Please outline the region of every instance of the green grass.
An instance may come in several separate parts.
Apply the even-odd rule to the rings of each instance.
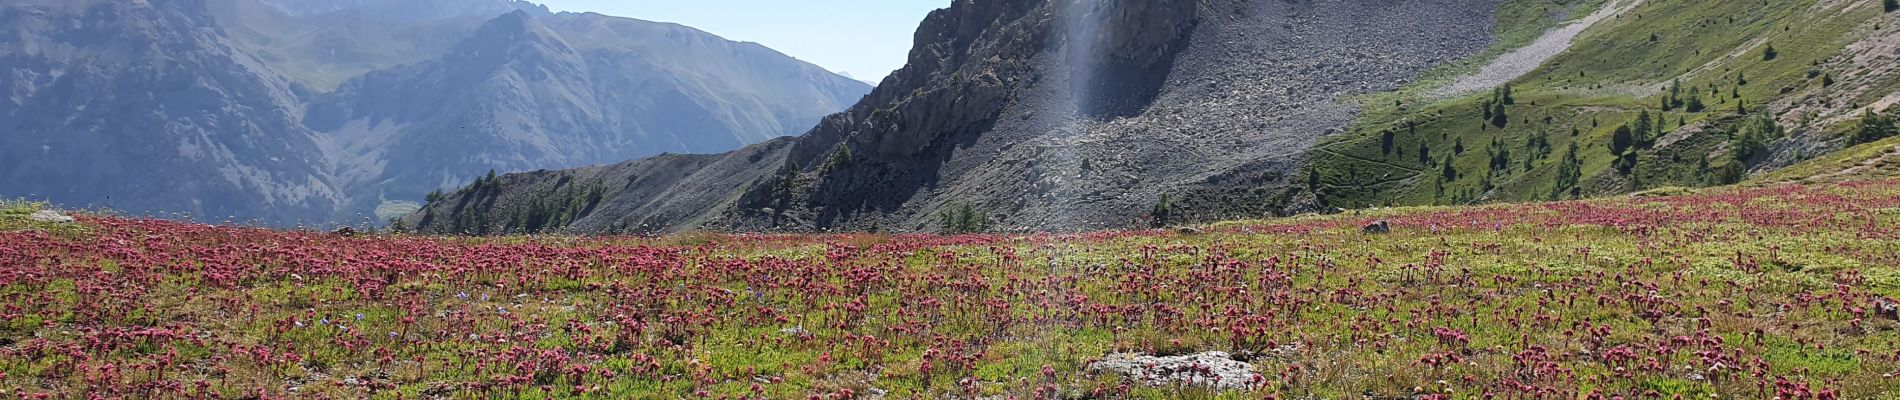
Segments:
[[[1900,149],[1900,137],[1892,137],[1838,151],[1752,179],[1748,182],[1755,184],[1762,184],[1796,182],[1821,182],[1890,177],[1900,172],[1900,156],[1894,153]]]
[[[84,233],[86,229],[83,225],[78,223],[68,224],[50,223],[35,221],[30,218],[32,214],[47,209],[48,204],[21,200],[0,200],[0,232],[9,231],[35,230],[67,235]]]
[[[1554,391],[1755,398],[1754,372],[1841,391],[1845,398],[1871,398],[1900,389],[1880,374],[1900,368],[1890,355],[1900,340],[1900,324],[1878,317],[1855,321],[1847,306],[1900,293],[1893,237],[1900,215],[1900,181],[1880,180],[1852,184],[1704,189],[1660,188],[1644,194],[1570,203],[1379,209],[1360,215],[1224,222],[1187,236],[1164,231],[1106,232],[1100,237],[1012,236],[700,236],[691,239],[535,237],[483,238],[357,237],[101,219],[97,229],[80,236],[49,238],[23,231],[0,231],[0,239],[19,240],[32,256],[23,276],[0,286],[0,311],[0,328],[0,349],[87,347],[88,352],[0,358],[0,391],[61,397],[163,381],[202,382],[221,395],[394,399],[522,377],[530,383],[467,393],[478,398],[621,398],[740,397],[789,398],[882,392],[889,398],[989,396],[1151,398],[1337,398],[1448,393],[1455,398],[1510,397],[1517,354],[1543,348],[1567,374],[1536,383]],[[1266,382],[1257,390],[1217,391],[1190,385],[1148,385],[1086,368],[1090,361],[1114,352],[1183,353],[1214,351],[1263,353],[1250,361]],[[1711,368],[1681,343],[1667,355],[1655,350],[1682,337],[1722,340],[1721,354],[1742,354],[1730,376],[1696,378],[1684,372]],[[175,352],[181,365],[207,365],[161,377],[145,371],[101,378],[63,372],[135,364]],[[1666,366],[1631,372],[1601,358],[1620,345]],[[148,329],[194,332],[195,340],[111,339],[115,332]],[[520,352],[568,360],[553,368],[515,367]],[[629,314],[649,323],[631,342],[614,344]],[[298,356],[296,363],[258,363],[245,347]],[[1394,233],[1372,236],[1357,229],[1372,218],[1393,221]],[[1469,345],[1443,344],[1433,335],[1442,327],[1468,334]],[[1449,351],[1463,361],[1430,369],[1419,360]],[[616,374],[572,377],[552,371],[579,366]],[[241,279],[220,281],[205,274],[234,267]],[[627,257],[659,249],[676,258]],[[951,365],[945,354],[969,357],[970,365]],[[804,327],[810,338],[782,333],[788,327]],[[388,384],[375,391],[346,382]],[[402,282],[382,287],[393,271]],[[1644,319],[1650,309],[1669,317]]]
[[[1311,152],[1311,167],[1320,177],[1319,193],[1330,206],[1351,208],[1392,205],[1447,204],[1540,200],[1570,197],[1557,188],[1559,162],[1570,143],[1578,145],[1582,178],[1575,190],[1586,196],[1636,191],[1663,186],[1696,187],[1730,183],[1720,172],[1740,164],[1725,153],[1738,102],[1757,112],[1773,99],[1806,93],[1820,84],[1810,73],[1823,60],[1835,55],[1880,11],[1876,5],[1810,0],[1767,2],[1708,2],[1684,0],[1650,0],[1620,16],[1605,20],[1580,35],[1570,49],[1512,84],[1516,103],[1506,108],[1511,121],[1502,129],[1486,123],[1481,107],[1492,95],[1483,93],[1421,104],[1399,103],[1475,68],[1476,63],[1454,64],[1399,92],[1366,97],[1364,114],[1347,134],[1331,138]],[[1687,124],[1699,130],[1668,146],[1640,152],[1635,172],[1625,175],[1613,170],[1610,134],[1644,110],[1662,115],[1668,134]],[[1524,21],[1527,16],[1568,10],[1570,18],[1595,9],[1601,2],[1506,1],[1499,14],[1502,21]],[[1708,107],[1704,112],[1661,111],[1659,87],[1679,80],[1685,92],[1695,87]],[[1475,60],[1485,60],[1550,28],[1549,19],[1528,18],[1538,23],[1500,23],[1500,47]],[[1493,170],[1487,149],[1495,142],[1511,155],[1511,168]],[[1784,126],[1797,134],[1835,135],[1838,127]],[[1550,154],[1531,158],[1530,137],[1546,136]],[[1443,162],[1449,158],[1458,175],[1442,182]],[[1774,60],[1763,60],[1762,49],[1771,43],[1779,52]],[[1394,132],[1393,144],[1388,150],[1383,133]],[[1418,153],[1422,145],[1429,152],[1422,162]],[[1465,152],[1452,151],[1462,141]]]

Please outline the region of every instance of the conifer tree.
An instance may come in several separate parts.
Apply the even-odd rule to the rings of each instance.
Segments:
[[[1630,135],[1630,144],[1634,146],[1638,146],[1648,141],[1647,136],[1653,131],[1651,114],[1645,109],[1640,111],[1636,119],[1635,124],[1631,129]]]
[[[1611,150],[1612,154],[1619,156],[1628,151],[1635,143],[1632,130],[1628,125],[1618,126],[1612,136]]]
[[[1900,134],[1900,127],[1896,127],[1896,116],[1876,113],[1870,109],[1865,111],[1857,129],[1851,137],[1851,143],[1858,144],[1872,142]]]

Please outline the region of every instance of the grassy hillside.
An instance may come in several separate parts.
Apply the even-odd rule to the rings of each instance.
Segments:
[[[1900,78],[1888,70],[1866,70],[1844,60],[1843,50],[1856,41],[1889,39],[1894,29],[1880,26],[1897,20],[1879,2],[1818,0],[1755,2],[1713,2],[1682,0],[1647,0],[1584,31],[1566,51],[1508,84],[1509,100],[1492,90],[1444,99],[1431,97],[1432,90],[1475,67],[1454,68],[1401,92],[1368,97],[1364,116],[1349,133],[1335,138],[1313,152],[1309,182],[1329,205],[1349,208],[1393,204],[1449,204],[1565,198],[1637,191],[1652,187],[1721,185],[1838,147],[1838,136],[1854,121],[1838,118],[1893,92]],[[1771,116],[1777,129],[1762,129],[1750,152],[1730,149],[1755,116]],[[1631,159],[1619,156],[1613,142],[1617,128],[1649,126],[1647,132],[1634,132]],[[1502,48],[1523,45],[1523,24],[1500,23]],[[1506,2],[1506,9],[1551,4],[1543,1]],[[1500,19],[1523,18],[1522,13],[1502,12]],[[1594,11],[1603,2],[1576,6]]]
[[[1886,139],[1853,147],[1832,153],[1752,179],[1749,183],[1756,184],[1805,183],[1817,183],[1888,178],[1900,175],[1900,136]]]
[[[1068,236],[700,235],[660,238],[342,236],[84,216],[82,233],[49,235],[41,226],[0,225],[0,392],[25,398],[551,398],[943,398],[948,397],[1089,398],[1583,398],[1591,395],[1654,398],[1893,399],[1900,390],[1900,320],[1888,308],[1900,294],[1900,181],[1657,192],[1651,196],[1537,204],[1390,209],[1367,214],[1226,223],[1188,231],[1105,232]],[[1147,370],[1141,379],[1090,367],[1115,354],[1188,354],[1221,350],[1242,376],[1225,392],[1178,380],[1198,372]],[[1389,234],[1364,234],[1360,228],[1375,219],[1390,222]]]

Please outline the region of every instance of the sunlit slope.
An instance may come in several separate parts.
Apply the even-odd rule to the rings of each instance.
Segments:
[[[1844,136],[1868,105],[1879,109],[1891,104],[1900,81],[1890,50],[1898,40],[1895,14],[1884,12],[1881,2],[1816,0],[1751,2],[1649,0],[1580,3],[1585,9],[1614,11],[1577,36],[1567,49],[1523,76],[1493,86],[1509,88],[1508,96],[1488,89],[1445,99],[1439,89],[1481,69],[1484,58],[1402,92],[1368,97],[1367,112],[1350,132],[1313,151],[1307,179],[1328,204],[1347,208],[1388,204],[1445,204],[1563,198],[1630,192],[1662,186],[1700,186],[1733,183],[1847,146]],[[1616,130],[1628,126],[1633,141],[1626,151],[1615,144]],[[1497,54],[1531,42],[1505,40]],[[1774,130],[1750,118],[1772,118]],[[1757,140],[1740,142],[1745,133],[1756,133]],[[1571,12],[1574,22],[1590,13]]]

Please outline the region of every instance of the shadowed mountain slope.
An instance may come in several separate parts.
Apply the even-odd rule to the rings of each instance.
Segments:
[[[666,153],[714,153],[800,132],[860,98],[870,87],[753,43],[732,42],[688,27],[592,14],[552,13],[526,3],[476,0],[432,1],[153,0],[136,2],[15,0],[0,3],[0,86],[7,90],[0,176],[10,177],[0,196],[47,200],[75,207],[101,206],[139,214],[184,213],[192,219],[251,221],[279,225],[381,221],[437,189],[464,183],[490,170],[519,171],[599,164]]]

